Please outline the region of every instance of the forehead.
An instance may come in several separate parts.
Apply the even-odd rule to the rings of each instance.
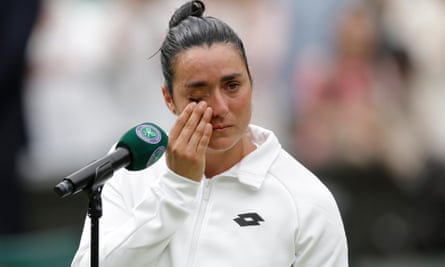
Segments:
[[[247,69],[242,56],[238,49],[231,44],[220,43],[209,46],[197,46],[189,48],[175,56],[175,61],[173,65],[174,77],[173,82],[184,82],[191,79],[206,79],[218,78],[233,73],[242,73],[243,75],[247,75]]]

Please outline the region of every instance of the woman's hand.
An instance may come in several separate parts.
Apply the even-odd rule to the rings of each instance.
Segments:
[[[200,181],[204,174],[205,166],[205,157],[206,151],[212,132],[212,126],[210,123],[212,116],[212,109],[208,107],[206,102],[201,101],[198,104],[193,102],[187,105],[178,117],[169,134],[169,141],[166,156],[167,166],[177,174],[196,181]]]

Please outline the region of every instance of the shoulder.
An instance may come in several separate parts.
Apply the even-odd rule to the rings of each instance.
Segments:
[[[274,179],[277,183],[281,184],[282,188],[289,194],[295,205],[298,210],[309,209],[323,214],[332,220],[337,221],[339,217],[338,207],[334,197],[330,191],[313,172],[308,169],[282,148],[270,170],[270,178]]]
[[[320,266],[321,262],[317,263],[316,262],[323,259],[328,259],[336,266],[347,266],[347,242],[343,223],[339,209],[333,195],[327,187],[320,181],[318,177],[300,163],[284,150],[282,150],[271,168],[269,178],[280,185],[292,201],[295,209],[296,220],[295,231],[295,250],[297,262],[306,265],[309,261],[313,261],[312,266]]]

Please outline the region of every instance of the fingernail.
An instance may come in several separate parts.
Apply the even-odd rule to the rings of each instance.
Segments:
[[[191,111],[192,110],[195,108],[196,104],[197,103],[193,102],[189,104],[188,107]]]

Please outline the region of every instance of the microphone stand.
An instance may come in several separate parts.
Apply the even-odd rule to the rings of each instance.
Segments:
[[[112,176],[114,172],[111,163],[107,161],[101,165],[96,168],[95,175],[93,182],[88,188],[87,193],[89,198],[88,217],[90,217],[91,223],[90,258],[90,267],[99,267],[99,220],[102,216],[102,202],[101,195],[104,182],[107,178]]]
[[[99,267],[99,220],[102,215],[102,205],[101,194],[103,186],[102,185],[88,192],[89,200],[88,213],[88,217],[91,219],[90,228],[91,233],[90,238],[90,267]]]
[[[90,255],[90,267],[99,267],[99,220],[102,216],[102,204],[101,195],[104,183],[105,183],[106,179],[112,176],[114,172],[112,164],[110,161],[106,161],[95,167],[94,179],[82,190],[86,192],[89,198],[88,212],[88,216],[91,220],[91,226]],[[54,189],[56,193],[63,197],[67,196],[71,192],[75,191],[75,193],[82,191],[73,190],[74,185],[70,182],[64,181],[58,184]]]

